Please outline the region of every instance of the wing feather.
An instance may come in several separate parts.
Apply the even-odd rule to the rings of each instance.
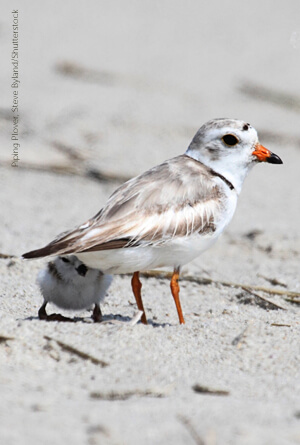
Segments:
[[[184,237],[194,233],[209,233],[215,230],[216,221],[219,217],[222,210],[221,200],[223,192],[209,172],[209,168],[183,154],[170,160],[125,183],[112,194],[104,208],[93,218],[77,228],[62,234],[44,248],[33,251],[23,255],[24,259],[55,254],[66,254],[100,250],[115,249],[143,245],[160,245],[175,237]]]

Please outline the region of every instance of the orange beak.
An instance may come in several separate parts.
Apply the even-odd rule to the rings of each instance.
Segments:
[[[266,162],[276,164],[281,164],[283,163],[279,156],[278,156],[263,146],[258,143],[257,143],[255,147],[255,150],[251,153],[256,157],[258,161],[262,162]]]

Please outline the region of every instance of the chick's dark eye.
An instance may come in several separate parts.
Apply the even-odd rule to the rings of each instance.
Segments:
[[[82,264],[76,269],[79,275],[84,276],[85,276],[88,270],[88,268],[84,265],[86,264]]]
[[[61,257],[61,260],[66,263],[69,263],[71,261],[69,259],[65,257]]]
[[[229,146],[233,146],[237,144],[239,141],[236,136],[235,136],[231,134],[227,134],[223,136],[222,139],[225,144]]]

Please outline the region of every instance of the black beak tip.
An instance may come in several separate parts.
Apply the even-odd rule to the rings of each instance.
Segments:
[[[270,157],[267,158],[267,162],[273,164],[283,164],[283,162],[279,156],[273,153],[271,153]]]

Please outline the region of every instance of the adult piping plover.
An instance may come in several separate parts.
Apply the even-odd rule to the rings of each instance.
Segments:
[[[251,125],[240,120],[222,118],[209,121],[200,128],[194,137],[185,154],[171,159],[126,182],[113,193],[103,208],[92,218],[77,228],[63,233],[45,247],[23,254],[23,258],[37,258],[55,254],[64,255],[74,254],[88,266],[98,268],[105,272],[114,274],[133,273],[132,288],[139,310],[143,311],[142,322],[147,323],[141,296],[141,285],[138,272],[163,267],[172,267],[174,271],[170,284],[180,323],[185,323],[180,303],[178,279],[181,266],[191,261],[212,245],[223,231],[233,216],[244,179],[251,168],[258,162],[281,164],[281,160],[277,155],[260,145],[256,131]]]
[[[57,306],[64,309],[77,310],[86,309],[94,304],[94,308],[92,317],[95,322],[101,321],[102,315],[100,307],[100,303],[104,300],[106,292],[112,281],[112,277],[99,270],[89,268],[74,255],[64,257],[58,257],[48,263],[45,269],[40,270],[37,278],[37,282],[44,298],[44,302],[40,309],[38,314],[40,319],[62,321],[73,321],[73,319],[57,314],[46,315],[46,306],[48,302],[52,302]]]

